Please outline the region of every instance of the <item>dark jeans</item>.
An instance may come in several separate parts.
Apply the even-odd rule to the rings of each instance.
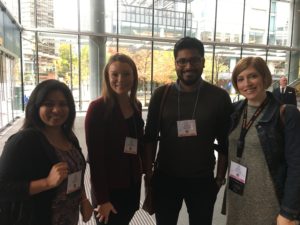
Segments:
[[[136,185],[136,186],[126,189],[122,189],[114,190],[110,192],[110,201],[113,205],[117,212],[115,215],[112,211],[110,214],[108,223],[105,225],[128,225],[139,207],[140,193],[140,185]],[[97,225],[104,225],[104,221],[100,223],[99,218],[95,218],[97,223]],[[96,207],[96,204],[93,205]]]
[[[156,219],[157,225],[176,225],[178,220],[178,216],[182,206],[182,205],[184,199],[189,216],[189,225],[211,225],[214,206],[217,194],[219,189],[213,177],[199,178],[181,178],[171,177],[161,173],[162,172],[157,172],[154,177],[152,185],[153,185],[154,191],[156,210]]]

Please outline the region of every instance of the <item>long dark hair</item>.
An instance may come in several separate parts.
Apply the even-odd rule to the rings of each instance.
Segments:
[[[109,60],[104,69],[104,82],[102,82],[102,96],[107,104],[108,108],[107,107],[107,112],[110,113],[112,109],[115,105],[117,100],[116,99],[116,95],[112,89],[110,85],[109,78],[109,68],[111,64],[115,62],[119,62],[128,64],[131,68],[133,72],[134,82],[133,80],[133,85],[130,91],[130,97],[129,95],[131,105],[137,110],[139,111],[139,104],[136,96],[138,83],[138,75],[137,68],[133,60],[128,56],[124,54],[120,53],[115,53],[117,54],[112,55]]]
[[[67,119],[63,125],[62,128],[65,134],[69,138],[73,138],[74,135],[72,130],[76,114],[75,108],[75,104],[73,96],[70,90],[67,85],[57,80],[50,79],[42,82],[37,85],[30,96],[28,103],[25,110],[25,119],[23,124],[22,129],[31,128],[35,128],[40,130],[44,128],[45,125],[40,118],[39,114],[39,110],[42,104],[49,93],[53,91],[60,91],[66,98],[69,110],[69,114]]]

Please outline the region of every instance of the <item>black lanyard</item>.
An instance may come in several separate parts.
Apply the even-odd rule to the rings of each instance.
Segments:
[[[266,98],[263,103],[259,106],[249,121],[247,123],[247,104],[243,111],[243,116],[242,127],[239,139],[237,145],[237,157],[240,158],[241,158],[243,153],[245,141],[245,137],[248,131],[254,122],[263,110],[266,105],[268,104],[269,100],[270,99]]]

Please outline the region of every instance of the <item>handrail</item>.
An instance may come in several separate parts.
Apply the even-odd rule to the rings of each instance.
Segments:
[[[294,87],[300,84],[300,78],[298,78],[296,79],[289,84],[289,86]]]

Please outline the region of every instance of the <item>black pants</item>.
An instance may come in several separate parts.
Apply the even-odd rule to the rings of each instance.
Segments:
[[[114,214],[112,211],[110,214],[108,222],[106,225],[129,225],[129,224],[135,213],[138,209],[139,208],[140,192],[140,185],[136,185],[130,188],[126,189],[111,190],[110,194],[110,201],[116,210],[118,214]],[[96,218],[96,221],[97,225],[104,225],[104,221],[100,223],[98,218]],[[96,207],[96,204],[93,205]]]
[[[157,225],[176,225],[178,220],[178,216],[182,206],[182,204],[184,199],[189,216],[189,225],[211,225],[212,221],[213,211],[216,198],[219,189],[213,177],[199,178],[181,178],[171,177],[161,173],[162,172],[157,172],[153,180],[154,195],[156,208],[156,219]]]

